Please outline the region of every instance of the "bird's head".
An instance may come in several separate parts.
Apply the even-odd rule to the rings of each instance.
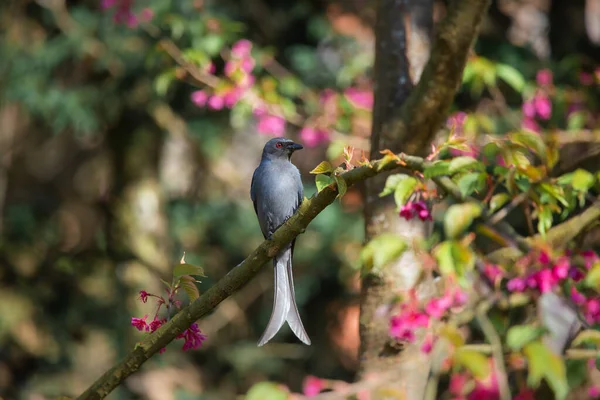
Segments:
[[[266,143],[263,150],[263,157],[271,159],[282,159],[289,160],[295,151],[303,149],[303,146],[292,141],[292,140],[284,138],[273,138]]]

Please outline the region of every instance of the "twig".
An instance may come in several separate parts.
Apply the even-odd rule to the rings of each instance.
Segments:
[[[476,318],[486,338],[490,342],[495,369],[496,377],[498,384],[500,399],[505,400],[511,400],[511,395],[508,383],[508,379],[504,363],[504,359],[501,340],[494,327],[487,316],[489,307],[484,303],[477,309]]]

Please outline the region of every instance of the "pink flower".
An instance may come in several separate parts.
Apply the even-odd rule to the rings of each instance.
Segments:
[[[458,396],[463,394],[466,386],[469,380],[469,376],[466,374],[456,373],[451,375],[450,379],[449,388],[450,393]]]
[[[166,319],[155,319],[149,324],[149,328],[151,332],[154,332],[161,326],[165,323],[166,323]]]
[[[146,7],[140,12],[139,17],[141,22],[149,22],[153,19],[154,15],[153,9]]]
[[[445,295],[439,298],[434,298],[429,301],[425,307],[427,314],[439,320],[444,314],[452,305],[452,297]]]
[[[310,375],[304,378],[303,385],[303,391],[304,395],[308,397],[312,397],[317,395],[324,389],[324,385],[321,379]]]
[[[232,108],[239,100],[241,96],[241,91],[236,89],[233,89],[225,94],[224,97],[224,101],[225,107],[230,108]]]
[[[413,211],[413,203],[411,202],[407,202],[406,204],[402,206],[400,210],[399,215],[407,220],[411,220],[414,216]]]
[[[503,278],[504,274],[503,270],[498,266],[493,264],[487,264],[484,266],[484,270],[483,272],[486,277],[495,285],[498,282]]]
[[[230,77],[233,75],[237,68],[237,64],[236,63],[232,61],[227,61],[224,68],[224,74],[229,77]]]
[[[315,147],[322,143],[327,142],[329,139],[328,133],[326,131],[315,129],[311,127],[304,127],[300,132],[300,136],[303,143],[310,147]]]
[[[530,130],[536,132],[540,132],[541,130],[540,126],[538,124],[534,119],[528,118],[524,118],[522,121],[522,128]]]
[[[254,59],[250,57],[246,57],[241,60],[240,66],[241,70],[247,74],[248,74],[253,71],[253,70],[255,66],[255,61]]]
[[[552,270],[553,276],[554,274],[555,279],[560,280],[566,279],[568,277],[570,269],[570,265],[569,260],[568,258],[563,256],[564,257],[560,257],[556,264],[553,266]]]
[[[514,398],[514,400],[536,400],[535,397],[535,391],[531,389],[527,388],[522,388],[519,392]]]
[[[413,204],[413,208],[415,211],[417,215],[422,221],[431,220],[432,220],[432,216],[429,209],[428,210],[427,204],[423,201],[418,201]]]
[[[499,399],[499,390],[496,372],[494,366],[493,361],[489,358],[489,363],[491,368],[489,376],[485,378],[476,380],[476,385],[474,389],[469,393],[468,400],[494,400]]]
[[[594,76],[591,74],[587,72],[581,72],[579,78],[581,84],[585,86],[590,86],[594,84]]]
[[[553,287],[558,283],[552,272],[553,271],[548,269],[544,269],[539,271],[537,275],[538,282],[539,288],[541,293],[543,293],[551,291]]]
[[[146,322],[147,316],[146,314],[143,318],[138,318],[132,317],[131,320],[131,325],[133,326],[140,331],[148,331],[149,327]]]
[[[536,76],[536,80],[539,86],[547,86],[551,85],[553,80],[553,76],[552,72],[548,69],[542,69],[537,72]]]
[[[216,68],[215,64],[211,61],[204,67],[205,72],[209,74],[213,74],[216,72]]]
[[[569,276],[574,282],[578,282],[582,280],[585,276],[582,271],[580,271],[577,267],[573,266],[570,270],[569,272]]]
[[[532,101],[530,99],[529,101],[525,101],[522,106],[522,112],[523,114],[526,118],[531,119],[535,118],[536,114],[536,110],[534,105]]]
[[[231,51],[231,55],[238,58],[242,58],[250,54],[250,52],[252,48],[252,44],[249,40],[243,39],[238,41],[232,46]]]
[[[577,305],[581,305],[585,304],[587,298],[574,287],[571,287],[571,292],[570,296],[572,301]]]
[[[588,390],[588,396],[595,399],[600,397],[600,387],[596,385],[592,385]]]
[[[117,0],[102,0],[100,4],[100,8],[104,9],[108,9],[113,7],[116,4]]]
[[[346,97],[355,107],[365,109],[371,109],[373,105],[373,91],[367,91],[354,88],[348,88],[344,93]]]
[[[193,103],[199,107],[203,107],[206,105],[208,98],[208,94],[203,90],[198,90],[193,92],[192,93],[190,97],[192,102]]]
[[[211,96],[208,101],[208,107],[211,109],[216,110],[222,110],[225,104],[224,97],[220,95],[216,95]]]
[[[536,112],[539,118],[543,120],[546,120],[550,119],[552,112],[552,104],[550,100],[546,95],[542,94],[538,94],[533,99]]]
[[[139,292],[140,294],[140,300],[144,303],[146,303],[148,299],[148,293],[145,291],[143,290]]]
[[[592,250],[586,250],[581,253],[584,259],[584,263],[587,269],[590,269],[593,265],[599,258],[597,254]]]
[[[421,312],[413,310],[403,310],[401,313],[391,318],[390,323],[389,333],[392,337],[410,342],[414,341],[415,337],[414,331],[419,328],[426,327],[429,325],[429,317],[425,314]]]
[[[178,339],[182,338],[186,340],[183,346],[183,352],[191,349],[195,349],[199,348],[202,344],[202,342],[206,340],[206,336],[202,334],[199,328],[197,323],[193,323],[192,325],[181,334],[177,336]]]
[[[421,351],[426,354],[428,354],[432,351],[435,340],[434,336],[430,333],[428,333],[425,337],[425,338],[421,346]]]
[[[451,129],[453,128],[455,133],[455,134],[460,135],[462,134],[464,126],[465,123],[467,118],[467,114],[464,112],[457,112],[449,117],[447,120],[447,127]]]
[[[522,292],[524,291],[526,287],[526,283],[524,279],[522,278],[512,278],[514,279],[509,280],[507,284],[507,289],[512,292]]]
[[[550,256],[547,252],[543,251],[539,253],[538,262],[545,265],[550,264],[551,260]]]
[[[459,288],[457,288],[454,293],[453,296],[453,305],[454,307],[458,307],[462,306],[466,304],[468,300],[468,296],[466,292]]]
[[[264,115],[259,118],[257,129],[258,129],[259,133],[266,134],[270,134],[279,137],[283,136],[285,129],[285,120],[279,116],[269,115]]]

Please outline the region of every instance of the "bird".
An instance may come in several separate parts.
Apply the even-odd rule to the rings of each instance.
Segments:
[[[303,187],[299,170],[291,161],[292,154],[296,151],[303,149],[302,145],[285,138],[273,138],[266,143],[263,150],[260,163],[254,172],[251,184],[250,194],[262,233],[265,239],[270,239],[273,233],[294,214],[303,201]],[[298,339],[307,345],[312,343],[305,330],[296,304],[292,270],[292,259],[295,243],[295,239],[287,245],[273,258],[274,274],[274,292],[273,309],[268,323],[263,334],[258,343],[259,348],[271,340],[287,320],[291,329]]]

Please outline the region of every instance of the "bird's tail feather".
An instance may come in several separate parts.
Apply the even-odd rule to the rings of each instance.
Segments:
[[[272,339],[281,328],[286,320],[296,336],[306,344],[310,346],[311,342],[302,324],[295,300],[295,295],[292,272],[292,253],[291,248],[287,248],[274,258],[274,299],[273,310],[268,324],[261,338],[258,343],[258,346],[262,346]]]

